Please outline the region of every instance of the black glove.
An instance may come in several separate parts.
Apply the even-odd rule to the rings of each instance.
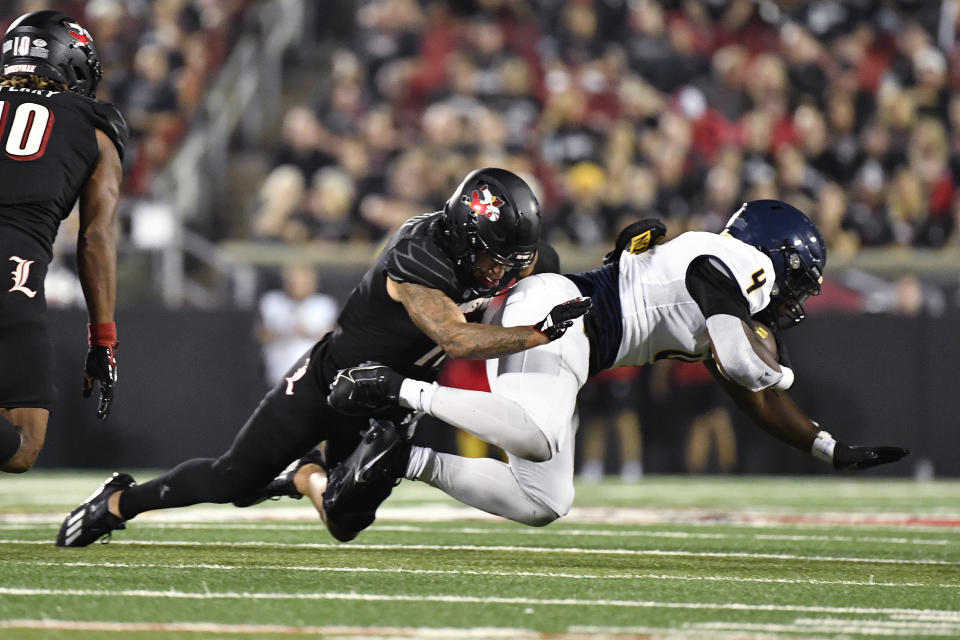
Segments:
[[[97,414],[99,419],[105,420],[110,411],[113,402],[114,386],[117,380],[117,367],[115,355],[118,344],[112,346],[91,346],[88,351],[85,364],[83,386],[82,391],[85,398],[90,397],[95,381],[99,382],[99,399]]]
[[[895,462],[909,454],[909,450],[901,447],[885,446],[852,446],[837,442],[833,454],[833,466],[840,470],[860,470],[883,464]]]
[[[549,340],[553,341],[562,337],[567,329],[572,325],[574,320],[588,313],[592,307],[592,300],[588,297],[576,298],[555,306],[545,318],[531,328],[546,336]]]
[[[633,254],[639,254],[664,241],[667,229],[666,225],[657,218],[645,218],[629,225],[619,232],[614,249],[606,254],[603,260],[603,265],[619,261],[620,256],[625,250]]]

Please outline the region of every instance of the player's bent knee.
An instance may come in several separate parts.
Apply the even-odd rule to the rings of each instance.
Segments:
[[[6,473],[20,474],[29,471],[32,467],[35,461],[36,457],[30,458],[26,456],[22,456],[17,454],[0,467]]]
[[[11,457],[0,467],[4,472],[18,474],[25,473],[31,469],[39,455],[42,444],[39,446],[28,439],[24,439],[20,447],[15,454]]]
[[[530,514],[530,518],[524,523],[530,526],[539,527],[543,527],[548,525],[557,520],[560,516],[550,508],[543,506],[539,506]]]
[[[534,462],[545,462],[551,459],[553,454],[547,437],[537,428],[536,433],[527,438],[510,452],[518,457]]]
[[[264,486],[272,477],[265,480],[231,463],[228,459],[220,458],[212,464],[213,477],[207,488],[210,496],[209,502],[218,503],[227,503],[248,495]]]

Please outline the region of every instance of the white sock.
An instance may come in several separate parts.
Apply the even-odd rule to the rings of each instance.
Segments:
[[[833,464],[833,456],[836,442],[828,432],[820,430],[817,434],[813,443],[811,450],[813,456],[830,464]]]
[[[408,408],[429,413],[435,391],[440,386],[436,383],[429,383],[410,378],[405,378],[401,385],[399,393],[399,402],[402,407]]]

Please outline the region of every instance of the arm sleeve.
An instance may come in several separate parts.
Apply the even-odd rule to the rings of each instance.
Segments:
[[[686,274],[685,283],[688,291],[706,319],[718,314],[725,314],[750,322],[750,309],[747,301],[727,266],[718,257],[707,255],[696,257],[689,265]]]
[[[784,377],[784,370],[773,370],[757,355],[744,331],[741,321],[751,324],[749,304],[726,265],[716,256],[703,255],[693,260],[688,268],[686,278],[687,289],[705,317],[708,334],[714,349],[720,370],[730,380],[752,391],[756,391],[777,385]]]
[[[767,365],[756,353],[745,333],[740,318],[727,314],[719,313],[707,318],[706,323],[709,336],[715,352],[720,371],[730,380],[752,391],[757,391],[778,385],[783,381],[787,383],[792,382],[792,377],[785,381],[786,369],[780,368],[776,370]]]

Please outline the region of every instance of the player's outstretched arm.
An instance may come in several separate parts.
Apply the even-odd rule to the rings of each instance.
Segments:
[[[79,204],[79,228],[77,250],[78,273],[86,302],[89,319],[89,350],[84,368],[83,395],[88,398],[96,381],[100,386],[100,397],[97,416],[105,420],[110,410],[113,397],[113,386],[117,378],[115,352],[117,340],[114,319],[116,291],[116,212],[122,175],[121,161],[115,145],[104,132],[97,130],[96,135],[99,151],[97,164],[81,192]]]
[[[592,306],[589,298],[571,300],[556,307],[537,325],[531,326],[504,327],[467,322],[463,313],[451,299],[440,290],[412,283],[400,283],[387,278],[387,291],[392,298],[402,303],[415,324],[451,357],[463,359],[485,359],[503,356],[535,347],[560,338],[575,319],[587,313]]]
[[[796,448],[809,453],[841,470],[858,470],[896,461],[907,455],[910,451],[902,447],[881,446],[851,446],[835,440],[801,410],[785,391],[770,389],[753,392],[729,380],[720,373],[715,362],[709,359],[705,364],[712,374],[744,413],[760,428],[782,441]]]

